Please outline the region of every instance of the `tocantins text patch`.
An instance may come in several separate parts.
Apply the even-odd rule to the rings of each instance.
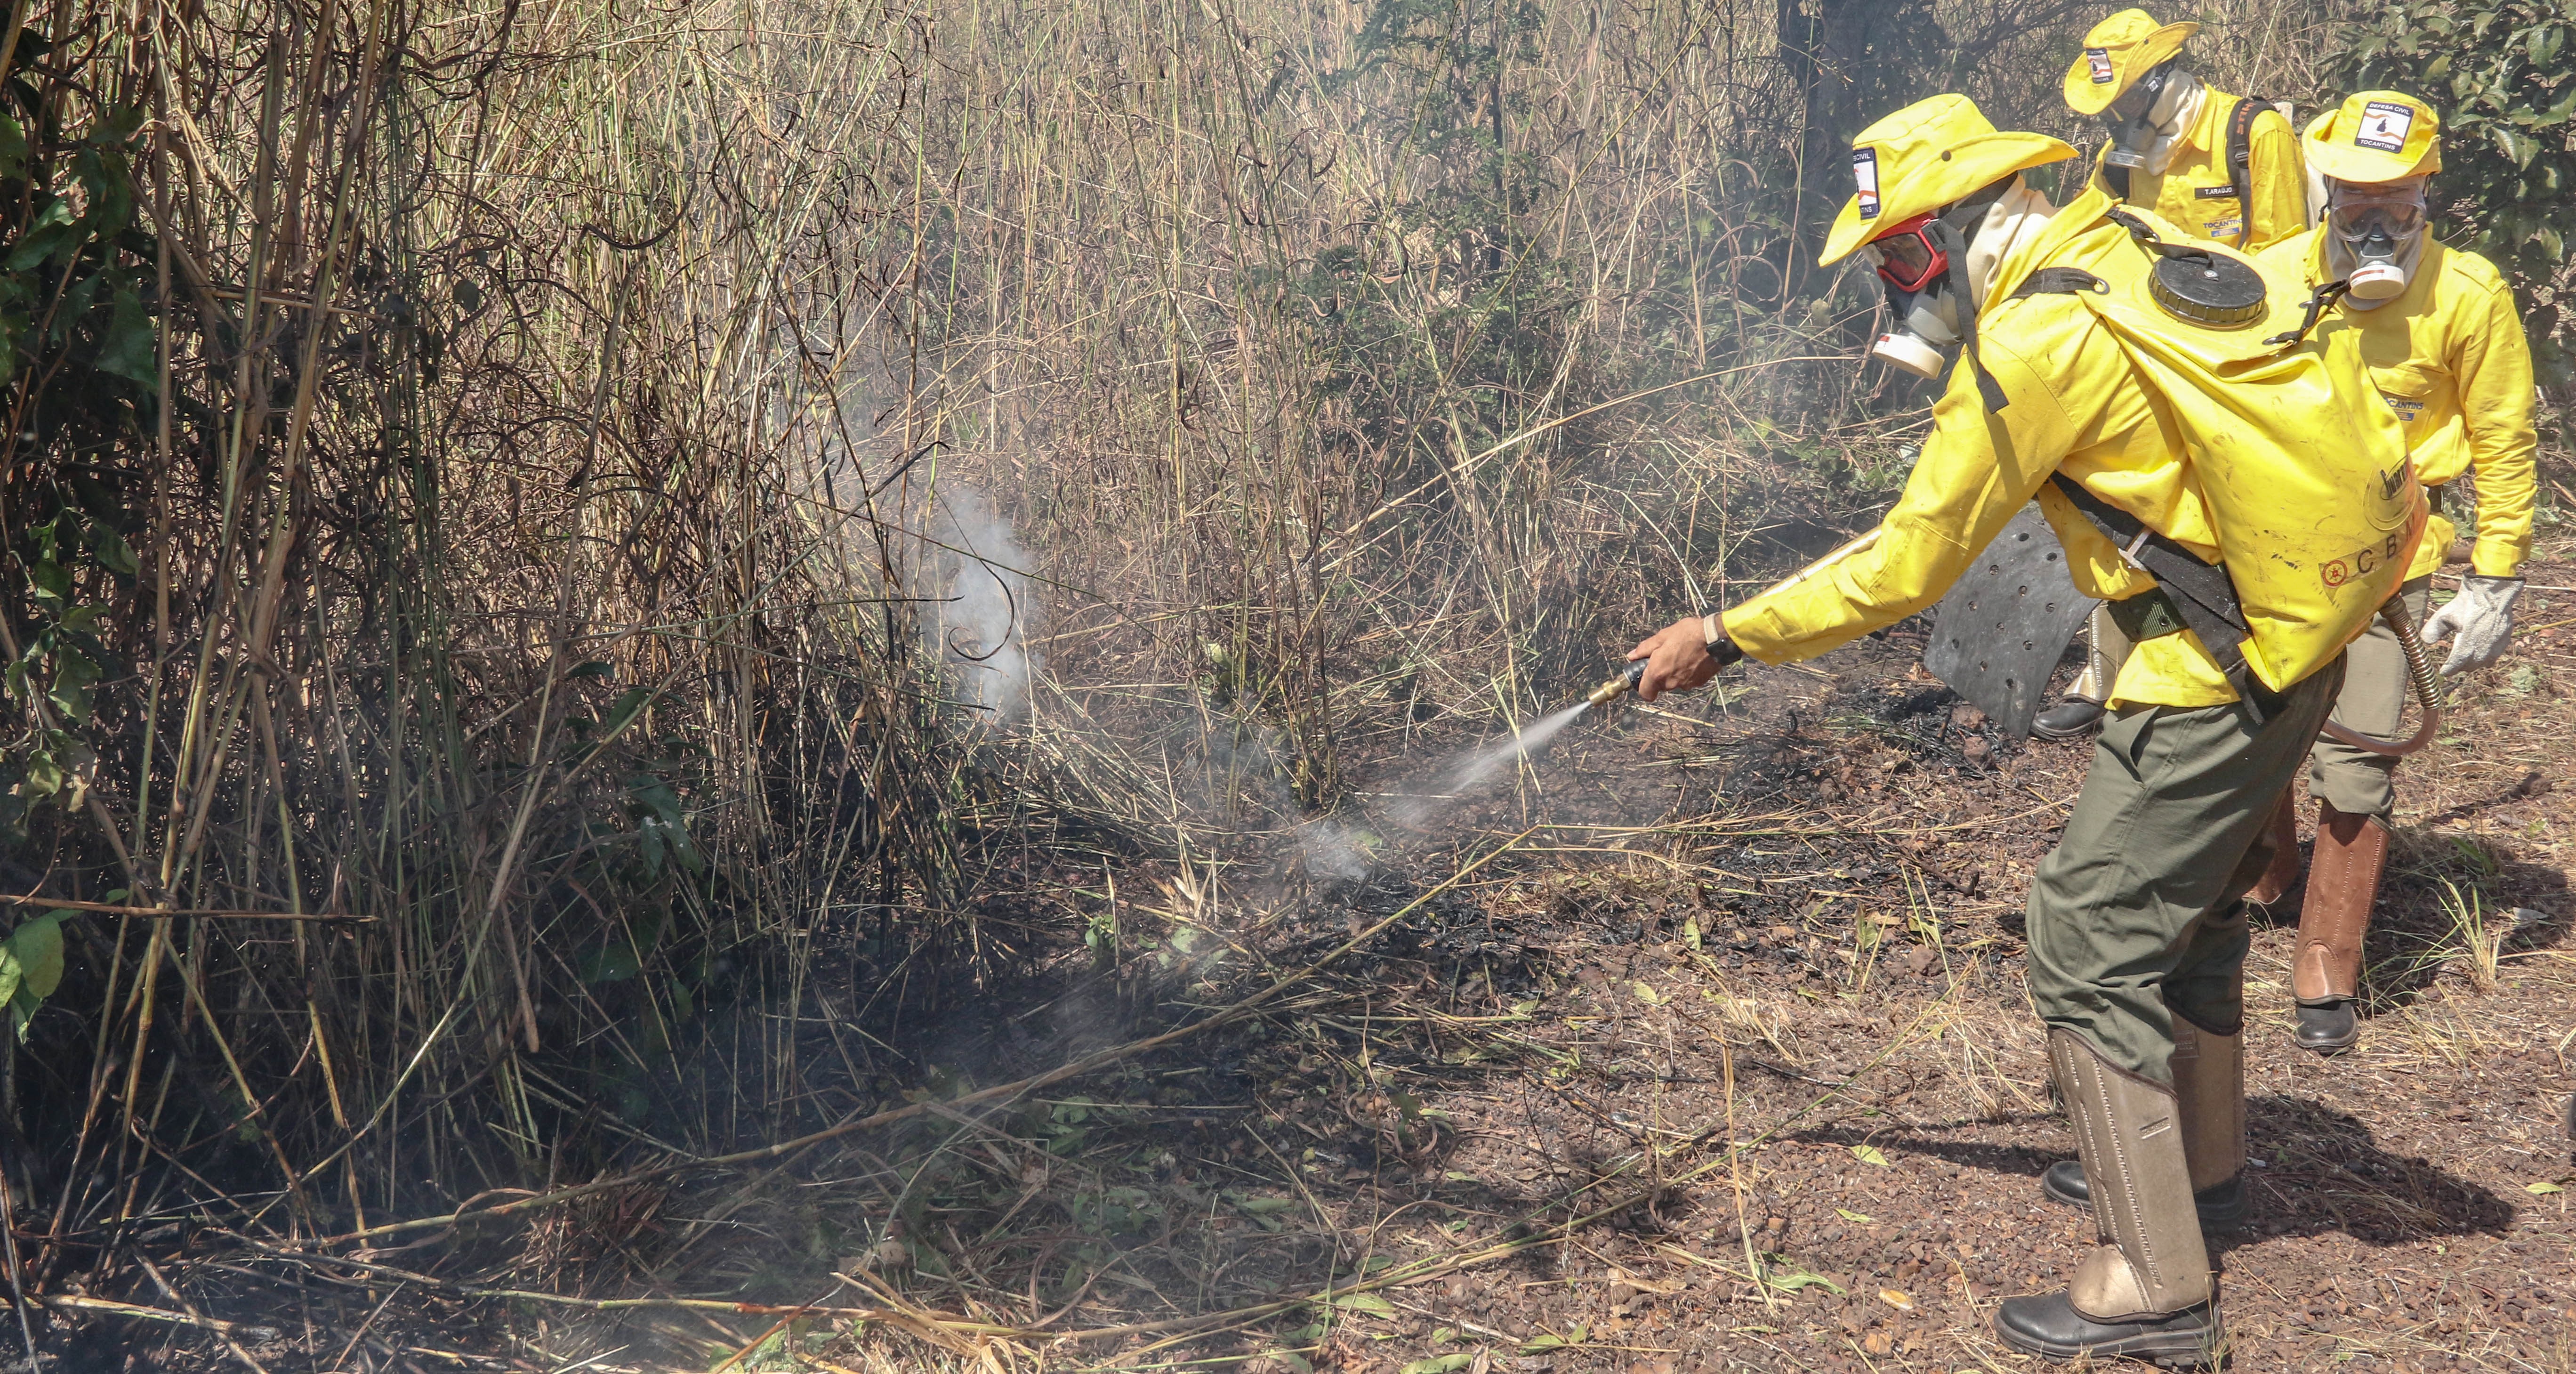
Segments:
[[[1862,219],[1874,219],[1879,215],[1881,208],[1880,192],[1875,148],[1864,147],[1853,150],[1852,163],[1857,186],[1858,213]]]
[[[2408,106],[2392,102],[2370,101],[2365,104],[2364,114],[2354,140],[2356,146],[2392,153],[2402,152],[2410,132],[2416,112]]]
[[[2089,64],[2091,84],[2103,85],[2112,84],[2115,78],[2114,67],[2107,50],[2102,48],[2086,48],[2084,55]]]

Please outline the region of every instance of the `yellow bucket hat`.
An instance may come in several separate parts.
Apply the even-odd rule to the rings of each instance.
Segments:
[[[1852,164],[1857,190],[1835,220],[1820,256],[1820,266],[1835,263],[1893,225],[1948,204],[2012,173],[2078,156],[2076,149],[2054,138],[2027,132],[1998,132],[1967,96],[1945,93],[1910,105],[1864,129],[1854,140]]]
[[[2096,115],[2108,107],[2146,73],[2175,54],[2200,28],[2194,21],[2162,25],[2141,9],[2125,9],[2106,17],[2085,36],[2083,50],[2066,74],[2062,87],[2067,104],[2080,115]]]
[[[2325,176],[2344,182],[2381,183],[2441,171],[2439,114],[2421,100],[2395,91],[2373,90],[2352,94],[2336,109],[2321,114],[2306,128],[2301,147],[2308,166]]]

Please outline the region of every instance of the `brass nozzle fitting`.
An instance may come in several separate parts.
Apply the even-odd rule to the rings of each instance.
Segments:
[[[1587,706],[1604,705],[1635,689],[1641,681],[1646,666],[1643,660],[1627,665],[1617,677],[1605,682],[1591,692],[1586,701]]]

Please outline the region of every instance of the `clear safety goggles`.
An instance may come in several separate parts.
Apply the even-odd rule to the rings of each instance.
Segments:
[[[2413,177],[2385,183],[2359,183],[2329,180],[2329,217],[2337,232],[2349,238],[2367,237],[2377,230],[2396,240],[2421,231],[2428,221],[2425,177]]]
[[[1883,279],[1901,291],[1918,292],[1950,266],[1948,253],[1934,243],[1926,231],[1937,216],[1928,212],[1894,224],[1862,248]]]
[[[2116,98],[2102,111],[2100,118],[2116,130],[2121,126],[2141,122],[2147,117],[2172,80],[2178,68],[2179,58],[2169,59],[2143,74]]]

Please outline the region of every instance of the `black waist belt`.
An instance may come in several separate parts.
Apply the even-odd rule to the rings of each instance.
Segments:
[[[2279,697],[2253,675],[2242,648],[2251,631],[2227,568],[2206,563],[2188,549],[2145,526],[2138,518],[2101,500],[2060,472],[2050,479],[2062,495],[2123,553],[2127,560],[2156,579],[2157,591],[2110,604],[2113,618],[2132,639],[2153,638],[2172,629],[2152,629],[2159,620],[2169,619],[2194,632],[2259,725],[2278,707]],[[2130,630],[2132,618],[2145,633]]]

